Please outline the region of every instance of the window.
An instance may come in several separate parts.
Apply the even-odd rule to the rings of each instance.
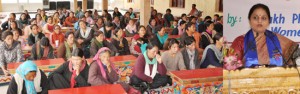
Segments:
[[[133,3],[134,0],[127,0],[128,3]]]
[[[29,1],[27,0],[19,0],[19,3],[27,3]]]
[[[220,0],[219,7],[219,11],[222,12],[223,12],[223,0]]]
[[[150,1],[151,5],[154,5],[154,0],[152,0]]]
[[[17,0],[2,0],[2,3],[17,3]]]
[[[29,3],[42,3],[44,1],[42,0],[29,0]]]
[[[174,7],[185,8],[185,0],[171,0],[172,2],[171,3],[171,7]]]
[[[219,12],[223,12],[223,0],[219,0],[219,2],[217,6],[218,6],[217,10],[218,9],[217,11]]]

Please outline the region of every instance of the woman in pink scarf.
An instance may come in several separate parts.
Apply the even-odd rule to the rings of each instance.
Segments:
[[[133,88],[131,88],[128,84],[120,82],[117,82],[119,78],[119,77],[114,67],[114,65],[110,60],[110,52],[109,48],[105,47],[102,47],[97,53],[93,59],[93,61],[90,66],[89,72],[89,76],[88,81],[92,86],[108,84],[121,84],[124,89],[130,94],[139,94],[139,92]]]

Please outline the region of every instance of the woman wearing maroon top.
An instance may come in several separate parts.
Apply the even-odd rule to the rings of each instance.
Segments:
[[[167,85],[167,83],[171,84],[172,83],[170,77],[166,75],[167,70],[161,59],[161,57],[158,53],[158,48],[157,46],[152,44],[153,43],[149,43],[147,46],[146,51],[138,57],[133,69],[132,75],[130,79],[130,81],[131,85],[138,86],[142,87],[143,90],[150,88],[151,89],[159,88],[159,87]]]

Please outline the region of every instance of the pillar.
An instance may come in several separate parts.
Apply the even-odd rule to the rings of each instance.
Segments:
[[[2,0],[0,0],[0,12],[2,12]]]
[[[108,10],[108,0],[102,0],[102,12],[104,10]]]
[[[74,0],[74,4],[73,2],[74,6],[74,13],[76,11],[78,7],[78,3],[77,0]]]
[[[82,10],[85,11],[87,10],[87,0],[82,0]]]
[[[148,25],[148,22],[151,16],[150,12],[151,10],[150,4],[150,0],[140,0],[140,25],[144,25],[144,26]]]

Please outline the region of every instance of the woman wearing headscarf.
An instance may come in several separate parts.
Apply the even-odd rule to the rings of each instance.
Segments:
[[[8,71],[7,70],[7,65],[8,63],[17,62],[21,62],[22,58],[22,54],[21,47],[20,43],[17,41],[13,40],[13,33],[9,31],[7,31],[2,33],[2,38],[3,42],[0,43],[0,66],[4,75],[9,75]],[[1,72],[0,74],[2,74]]]
[[[60,58],[64,58],[65,61],[67,61],[70,57],[71,59],[71,55],[74,49],[79,48],[80,48],[80,45],[77,44],[74,39],[74,33],[72,31],[68,31],[65,35],[65,39],[67,39],[58,47],[57,52],[57,57]]]
[[[51,59],[55,58],[54,53],[54,51],[51,45],[50,44],[49,39],[47,37],[43,37],[43,38],[32,46],[31,57],[30,59],[33,60],[47,59]]]
[[[121,84],[124,89],[130,94],[134,93],[134,92],[138,93],[137,92],[134,88],[131,88],[128,84],[120,82],[116,82],[119,80],[119,77],[115,69],[114,65],[110,60],[110,52],[109,48],[105,47],[104,47],[100,49],[99,50],[93,59],[93,61],[90,66],[89,73],[89,77],[88,81],[92,86],[108,84]]]
[[[37,68],[37,65],[32,61],[27,61],[23,63],[16,69],[16,73],[14,74],[12,79],[7,90],[7,94],[48,94],[47,81],[47,77],[43,71]]]
[[[84,57],[83,50],[79,49],[81,48],[77,48],[73,50],[72,55],[72,56],[69,61],[67,61],[55,70],[54,70],[52,74],[49,75],[48,80],[49,85],[49,89],[53,90],[54,89],[73,88],[79,87],[90,86],[87,81],[88,79],[89,71],[89,67]]]

